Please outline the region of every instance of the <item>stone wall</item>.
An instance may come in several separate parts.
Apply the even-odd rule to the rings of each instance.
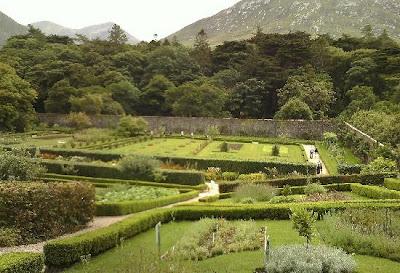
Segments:
[[[222,134],[233,135],[263,136],[278,137],[284,137],[318,139],[322,138],[324,132],[331,131],[336,132],[338,127],[336,121],[332,120],[317,120],[313,121],[297,120],[292,120],[282,121],[266,119],[245,119],[225,118],[221,119],[215,118],[191,117],[165,117],[151,116],[142,118],[147,120],[151,130],[156,131],[161,127],[164,127],[168,133],[179,133],[183,131],[187,134],[194,133],[203,134],[209,126],[217,126]],[[102,115],[98,116],[91,116],[93,126],[101,128],[113,127],[118,124],[119,116],[109,116]],[[39,121],[51,125],[55,124],[62,125],[66,125],[66,115],[58,114],[38,114]]]

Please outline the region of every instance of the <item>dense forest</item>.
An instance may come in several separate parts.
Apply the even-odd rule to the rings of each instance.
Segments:
[[[399,143],[400,125],[396,122],[400,117],[400,48],[398,43],[385,32],[376,37],[371,26],[365,26],[362,38],[345,35],[336,40],[325,34],[316,38],[302,32],[283,34],[267,34],[258,29],[250,40],[228,41],[211,49],[205,31],[200,31],[192,48],[182,46],[177,39],[146,42],[135,45],[126,44],[127,38],[119,26],[114,25],[107,40],[90,40],[83,36],[74,40],[68,37],[43,34],[40,30],[30,27],[28,34],[11,37],[0,51],[0,129],[22,131],[28,127],[36,112],[106,114],[199,116],[254,118],[300,119],[321,119],[333,117],[343,118],[370,132],[381,141],[395,145]]]

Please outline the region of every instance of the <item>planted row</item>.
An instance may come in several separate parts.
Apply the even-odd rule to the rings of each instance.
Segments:
[[[352,192],[361,196],[363,196],[374,199],[400,199],[400,191],[390,190],[386,188],[377,186],[372,186],[357,184],[352,184],[351,186]]]
[[[43,255],[38,253],[8,253],[0,255],[0,273],[38,273],[43,272],[44,262]]]

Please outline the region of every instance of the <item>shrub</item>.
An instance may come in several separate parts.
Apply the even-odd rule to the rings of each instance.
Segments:
[[[119,161],[119,168],[121,172],[125,174],[134,176],[139,179],[144,179],[157,181],[161,181],[161,175],[158,169],[160,166],[161,162],[152,158],[145,157],[133,155],[130,155],[123,158]]]
[[[400,193],[399,191],[391,190],[381,187],[376,186],[372,186],[357,184],[352,184],[351,187],[353,193],[370,198],[375,199],[400,199]]]
[[[20,233],[17,229],[13,228],[8,228],[0,227],[0,247],[8,247],[17,245],[21,243],[22,242],[22,238]]]
[[[266,177],[264,173],[251,173],[249,174],[241,174],[238,176],[238,180],[245,182],[252,182],[264,180]]]
[[[321,194],[323,194],[327,192],[327,190],[319,183],[310,183],[305,187],[304,192],[306,195]]]
[[[305,237],[307,241],[307,245],[309,245],[310,244],[312,239],[315,235],[315,223],[317,219],[317,218],[313,211],[310,212],[304,208],[297,208],[291,210],[291,219],[293,224],[293,228],[298,232],[299,236]]]
[[[80,112],[78,113],[70,113],[67,118],[66,121],[66,125],[73,128],[78,129],[83,129],[88,128],[92,126],[92,124],[90,118],[84,113]]]
[[[39,273],[43,272],[44,264],[43,254],[33,253],[9,253],[0,255],[0,273]]]
[[[338,173],[341,174],[345,174],[343,175],[350,174],[360,174],[362,169],[365,166],[361,164],[349,164],[339,163],[338,166]]]
[[[362,174],[381,173],[397,172],[397,165],[395,161],[381,157],[378,157],[378,158],[371,162],[367,165],[362,168],[361,173]]]
[[[267,185],[245,184],[240,186],[239,186],[234,193],[232,197],[237,202],[242,202],[246,199],[250,198],[254,200],[255,201],[268,201],[272,199],[275,195],[276,194],[276,190],[274,187]]]
[[[118,134],[122,136],[129,137],[137,136],[143,134],[147,131],[148,127],[148,123],[142,118],[135,117],[129,116],[125,116],[120,119],[117,129]]]
[[[396,261],[400,261],[400,215],[399,211],[394,211],[389,209],[369,208],[359,208],[355,209],[347,209],[342,212],[331,215],[326,215],[323,221],[318,222],[318,230],[324,242],[328,244],[343,248],[347,252],[386,258]]]
[[[233,181],[235,180],[239,177],[239,173],[235,172],[223,172],[222,175],[222,179],[226,181]]]
[[[281,195],[286,196],[291,195],[292,193],[291,187],[289,185],[285,185],[281,191],[280,192]]]
[[[337,143],[338,141],[338,135],[337,137],[336,133],[330,132],[325,132],[323,135],[324,142],[329,146]]]
[[[21,150],[2,151],[0,148],[0,180],[26,180],[32,180],[36,178],[41,177],[46,171],[37,160],[34,160],[28,152]]]
[[[272,156],[279,156],[280,152],[280,146],[275,144],[274,146],[273,144],[272,151]]]
[[[356,263],[351,255],[348,255],[343,251],[339,249],[325,246],[314,246],[306,247],[302,245],[291,245],[287,246],[282,246],[272,250],[266,266],[266,272],[271,273],[290,273],[294,272],[299,273],[352,273],[356,268]]]
[[[73,231],[92,220],[94,213],[94,200],[95,196],[94,189],[91,185],[79,183],[22,183],[9,182],[0,184],[0,200],[1,214],[0,225],[6,227],[18,229],[24,241],[23,243],[51,238]]]
[[[211,125],[207,126],[205,133],[212,138],[216,137],[216,136],[220,135],[220,131],[218,126],[214,125]]]
[[[297,199],[295,197],[291,196],[276,196],[274,197],[270,200],[271,205],[272,204],[287,203],[292,203],[297,201]]]
[[[400,179],[388,178],[386,180],[385,178],[384,186],[389,189],[393,190],[400,191]]]
[[[220,151],[223,152],[229,152],[229,146],[227,142],[223,142],[220,146]]]

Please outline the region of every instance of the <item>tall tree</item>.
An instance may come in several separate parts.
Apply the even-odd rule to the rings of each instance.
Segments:
[[[115,24],[114,24],[110,30],[108,39],[112,44],[117,45],[121,45],[125,44],[128,40],[126,33],[125,33],[119,25]]]
[[[206,32],[203,29],[196,35],[194,47],[192,53],[192,54],[194,58],[200,66],[203,73],[207,75],[211,73],[212,62],[211,53],[211,48],[209,44],[208,39]]]

